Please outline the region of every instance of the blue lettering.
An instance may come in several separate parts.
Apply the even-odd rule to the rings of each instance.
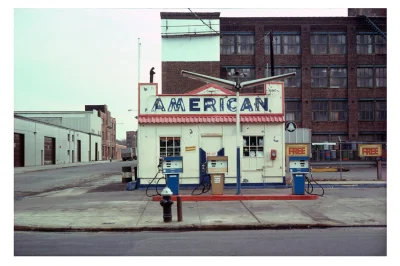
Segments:
[[[236,112],[236,98],[232,98],[227,101],[227,106],[228,110],[232,112]],[[233,107],[232,108],[232,103],[235,102],[235,106]]]
[[[224,111],[224,98],[220,98],[220,110],[221,112]]]
[[[204,98],[204,111],[206,111],[210,108],[213,112],[216,112],[215,103],[216,105],[216,100],[213,98]]]
[[[255,109],[256,111],[260,111],[259,108],[260,104],[263,107],[264,111],[268,111],[268,98],[264,98],[264,101],[262,101],[262,99],[257,97],[255,100]]]
[[[178,102],[177,103],[175,98],[172,98],[170,102],[169,109],[168,107],[168,112],[175,111],[179,111],[180,108],[181,110],[181,111],[185,112],[185,108],[184,104],[182,100],[182,98],[178,98]]]
[[[157,98],[152,108],[152,112],[157,112],[155,111],[160,110],[165,111],[164,105],[163,104],[161,98]]]
[[[247,110],[249,111],[253,111],[253,109],[250,101],[249,98],[245,98],[241,108],[241,111]]]
[[[200,107],[198,106],[200,101],[200,98],[190,98],[189,101],[189,110],[192,111],[200,111]]]

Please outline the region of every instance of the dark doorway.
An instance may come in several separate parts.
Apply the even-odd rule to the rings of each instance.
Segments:
[[[14,133],[14,167],[24,167],[24,134],[22,134]]]
[[[81,140],[78,140],[77,143],[77,162],[81,162]]]
[[[48,137],[44,137],[44,164],[47,165],[51,164],[55,164],[55,138]]]

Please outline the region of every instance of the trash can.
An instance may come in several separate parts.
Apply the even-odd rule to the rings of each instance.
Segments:
[[[214,195],[223,195],[224,185],[224,174],[211,174],[211,185],[212,183],[211,190],[211,194]]]
[[[122,183],[124,183],[131,182],[132,180],[132,168],[129,166],[126,166],[122,167]]]

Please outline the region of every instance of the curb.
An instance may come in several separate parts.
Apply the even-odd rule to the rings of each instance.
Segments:
[[[204,201],[237,201],[260,200],[315,200],[319,198],[318,195],[173,195],[170,200],[177,201],[177,196],[181,196],[182,201],[197,201],[195,202]],[[153,196],[153,201],[159,201],[164,198],[161,196]]]
[[[99,163],[82,164],[78,165],[70,165],[59,167],[50,168],[44,169],[28,170],[19,173],[15,173],[15,168],[14,171],[14,175],[17,174],[23,174],[31,172],[36,172],[43,171],[54,170],[66,168],[80,167],[82,166],[95,165],[105,163],[107,163],[102,161]]]
[[[92,228],[86,227],[77,228],[71,227],[46,227],[24,226],[14,226],[14,231],[25,231],[48,232],[130,232],[153,231],[221,231],[244,230],[277,230],[300,229],[317,229],[340,228],[366,228],[370,227],[379,228],[386,228],[388,225],[378,225],[374,224],[370,225],[341,225],[319,224],[258,224],[236,225],[232,225],[228,224],[224,225],[195,225],[191,225],[173,226],[165,226],[167,227],[160,226],[130,227],[124,228],[120,227],[112,228],[102,228],[96,227]]]

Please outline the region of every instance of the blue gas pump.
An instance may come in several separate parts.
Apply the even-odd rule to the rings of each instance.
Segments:
[[[164,157],[162,163],[162,173],[165,175],[166,179],[166,184],[169,189],[173,192],[173,195],[179,195],[179,174],[184,172],[183,171],[183,161],[182,156],[176,156],[172,157]]]
[[[309,163],[309,157],[305,156],[298,157],[294,156],[290,157],[289,158],[289,172],[292,174],[293,178],[292,194],[295,195],[304,195],[305,193],[305,176],[310,172]]]

